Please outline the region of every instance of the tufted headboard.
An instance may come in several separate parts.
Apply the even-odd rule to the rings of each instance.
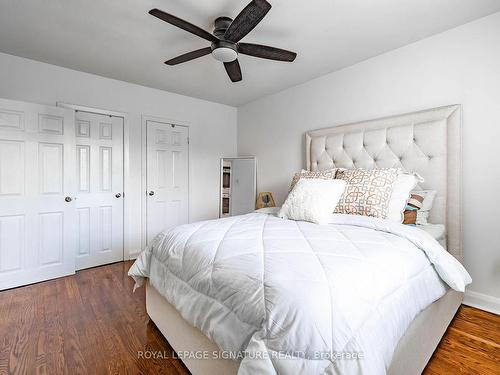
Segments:
[[[451,105],[412,113],[311,131],[306,134],[306,169],[311,170],[322,170],[338,167],[351,169],[356,168],[363,168],[367,169],[389,167],[399,167],[409,172],[417,172],[426,180],[415,189],[430,190],[437,190],[437,195],[428,221],[437,224],[444,224],[446,228],[446,243],[448,251],[463,262],[462,237],[461,182],[461,105]]]

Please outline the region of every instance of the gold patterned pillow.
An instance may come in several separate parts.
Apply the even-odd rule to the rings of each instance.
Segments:
[[[366,170],[362,169],[346,170],[339,170],[337,174],[336,178],[346,181],[347,184],[343,194],[336,208],[335,213],[368,216],[380,218],[386,218],[387,216],[389,202],[392,194],[394,184],[396,182],[399,170],[396,168],[388,168],[386,169],[380,169]]]
[[[308,171],[303,169],[299,172],[295,173],[293,177],[289,188],[290,193],[298,181],[302,178],[315,179],[313,178],[328,179],[335,179],[337,168],[332,168],[334,169],[330,169],[321,171]]]

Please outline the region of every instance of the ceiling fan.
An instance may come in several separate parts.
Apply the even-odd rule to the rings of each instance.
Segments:
[[[237,82],[242,80],[241,68],[237,59],[238,53],[266,59],[291,62],[296,58],[296,53],[282,49],[258,44],[246,43],[238,42],[246,35],[260,22],[271,8],[271,5],[265,0],[252,0],[236,17],[234,20],[228,17],[217,17],[214,23],[214,29],[212,34],[186,21],[158,9],[153,9],[149,11],[151,15],[211,42],[211,46],[186,53],[166,61],[165,64],[170,65],[176,65],[182,63],[210,54],[217,60],[224,63],[226,71],[232,82]]]

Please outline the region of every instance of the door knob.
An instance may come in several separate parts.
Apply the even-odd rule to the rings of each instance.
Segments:
[[[154,191],[149,191],[148,195],[149,193],[149,196],[153,196],[154,195]]]
[[[65,198],[65,202],[71,202],[73,200],[70,196],[66,196]]]
[[[119,193],[115,194],[116,199],[117,198],[120,198],[121,197],[121,193]]]

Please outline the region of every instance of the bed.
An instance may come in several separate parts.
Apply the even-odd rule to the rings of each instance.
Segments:
[[[271,361],[267,358],[250,361],[237,357],[220,357],[221,349],[229,353],[236,347],[259,348],[263,341],[255,334],[259,313],[238,315],[228,311],[216,312],[210,304],[211,289],[224,294],[224,301],[230,301],[244,291],[249,292],[239,297],[252,304],[253,299],[261,298],[248,280],[254,280],[256,285],[265,281],[281,285],[279,280],[271,277],[277,272],[262,272],[270,280],[259,280],[261,258],[274,263],[274,268],[290,257],[297,259],[294,274],[300,274],[301,268],[308,269],[301,283],[319,282],[313,293],[299,291],[300,301],[321,306],[317,310],[332,309],[332,301],[321,308],[324,295],[332,289],[321,292],[322,279],[312,280],[310,275],[323,272],[336,262],[324,264],[320,249],[331,238],[342,238],[345,247],[360,248],[359,236],[371,246],[381,243],[393,250],[375,261],[366,252],[357,260],[360,268],[379,260],[381,267],[392,259],[399,248],[416,246],[422,250],[404,265],[409,269],[421,267],[416,275],[428,274],[432,278],[438,277],[436,272],[425,271],[425,258],[433,259],[442,279],[453,274],[450,258],[436,257],[439,250],[429,235],[420,233],[418,229],[355,218],[341,218],[326,231],[318,231],[314,224],[289,222],[258,213],[241,217],[191,225],[157,241],[167,241],[179,269],[190,274],[184,281],[170,271],[160,271],[162,254],[143,253],[129,272],[138,282],[156,272],[148,267],[157,267],[156,273],[169,272],[163,280],[149,280],[146,284],[146,308],[151,319],[178,353],[204,353],[204,359],[183,356],[183,361],[193,374],[245,374],[261,370],[265,372],[344,373],[361,372],[365,373],[414,374],[421,373],[462,301],[463,293],[444,285],[421,292],[411,290],[393,298],[397,303],[408,304],[411,299],[421,300],[421,304],[405,316],[393,315],[394,327],[388,326],[386,333],[393,334],[394,346],[385,348],[377,367],[364,367],[368,361],[338,361],[331,366],[330,359],[311,359],[307,348],[291,360]],[[306,165],[309,170],[322,170],[334,167],[349,168],[401,167],[406,170],[419,173],[425,180],[419,188],[437,190],[437,195],[431,212],[430,221],[445,228],[444,243],[449,253],[462,263],[461,212],[461,107],[454,105],[414,113],[313,131],[306,134]],[[271,320],[275,335],[266,333],[265,343],[276,341],[275,347],[293,340],[297,334],[285,337],[284,324],[278,324],[281,315],[266,307],[266,301],[278,310],[284,304],[283,315],[290,311],[304,313],[286,304],[297,296],[274,296],[271,289],[263,300],[262,319]],[[354,337],[337,335],[316,343],[317,336],[311,335],[306,343],[319,348],[336,349],[347,343],[361,342],[370,334],[358,332],[382,330],[376,318],[365,314],[356,328]],[[257,237],[256,242],[268,243],[262,249],[274,248],[273,256],[255,257],[252,249],[241,254],[242,263],[231,263],[230,256],[224,257],[236,248],[243,248]],[[208,257],[195,249],[186,255],[175,244],[195,240],[199,247],[210,243],[210,235],[217,244]],[[295,318],[309,329],[299,326],[294,332],[304,336],[329,317],[304,315]],[[357,317],[357,307],[371,298],[368,294],[362,298],[344,297],[346,304],[353,303],[351,310],[339,305],[335,310]],[[231,279],[233,285],[229,285],[226,271],[230,268],[232,278],[243,264],[257,269],[255,274],[246,274],[244,279]],[[200,288],[206,288],[204,295],[186,298],[186,280]],[[294,249],[281,258],[274,255],[283,246]],[[225,259],[224,267],[215,268],[211,262],[217,257]],[[370,345],[361,346],[368,354],[379,356],[371,352],[375,338],[370,339]],[[216,330],[221,318],[233,329]],[[379,309],[391,315],[391,299]],[[197,258],[198,269],[190,269],[187,259]],[[210,269],[210,283],[201,283],[206,268]],[[285,239],[278,234],[284,232],[291,243],[283,245]],[[345,275],[357,273],[356,268],[351,267]],[[406,278],[405,274],[394,272],[394,277]],[[352,328],[340,325],[342,333]],[[272,270],[273,263],[262,266]],[[381,294],[381,301],[385,301],[387,294]],[[337,256],[347,256],[341,250]],[[389,272],[379,272],[377,278]]]

